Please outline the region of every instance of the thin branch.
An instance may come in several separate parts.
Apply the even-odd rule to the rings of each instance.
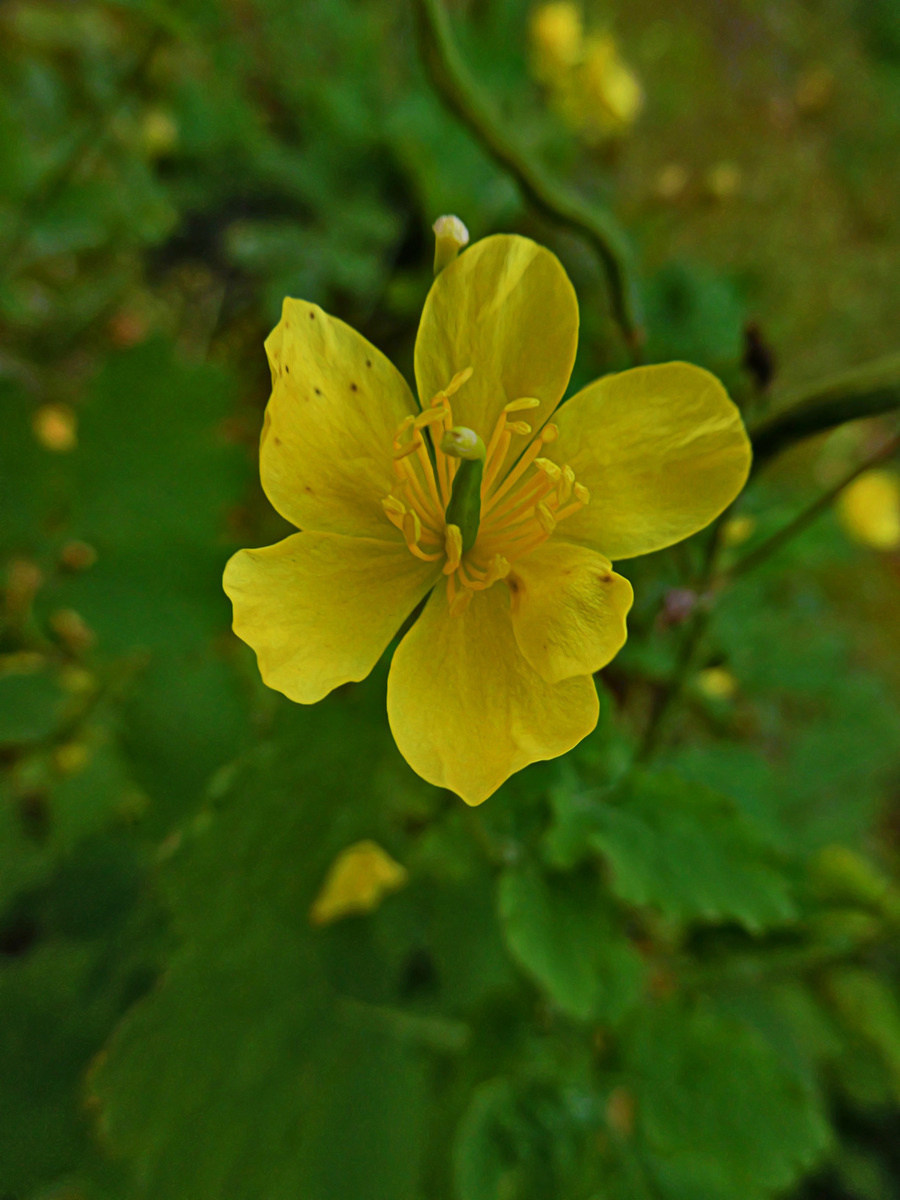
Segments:
[[[795,443],[850,421],[877,416],[900,408],[900,353],[879,359],[811,386],[796,394],[781,410],[752,428],[750,432],[754,450],[754,472]]]
[[[622,331],[634,359],[638,361],[644,336],[629,249],[623,233],[610,215],[559,184],[511,137],[490,99],[470,75],[455,45],[447,16],[440,0],[415,0],[422,56],[434,89],[457,118],[471,131],[495,162],[514,177],[526,198],[549,220],[569,228],[586,239],[598,254],[606,273],[614,316]]]
[[[811,503],[785,526],[760,544],[718,575],[712,583],[714,589],[755,568],[772,556],[803,531],[828,509],[844,489],[862,474],[900,452],[900,437],[895,437],[845,475],[841,480]]]
[[[694,664],[699,646],[706,631],[711,616],[712,584],[722,546],[722,527],[726,516],[723,512],[716,520],[712,527],[704,555],[704,560],[693,590],[697,593],[696,605],[683,631],[674,668],[668,680],[655,694],[651,713],[635,758],[636,763],[644,762],[654,754],[671,709],[680,697]]]

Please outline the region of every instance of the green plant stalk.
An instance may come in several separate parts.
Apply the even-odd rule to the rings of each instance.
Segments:
[[[780,453],[806,438],[825,432],[847,422],[877,416],[900,408],[900,353],[876,360],[812,385],[795,394],[779,411],[756,425],[750,431],[754,452],[753,472],[757,471]]]
[[[712,582],[712,588],[717,589],[739,576],[755,568],[781,549],[803,531],[831,506],[843,490],[863,473],[895,456],[900,450],[900,437],[896,437],[852,469],[835,484],[804,509],[786,525],[718,575]]]
[[[513,140],[491,102],[469,73],[455,45],[447,16],[440,0],[415,0],[422,58],[434,89],[454,115],[471,131],[495,162],[514,177],[526,198],[548,219],[572,230],[586,239],[599,256],[607,278],[614,316],[621,329],[634,361],[638,361],[645,337],[629,249],[624,234],[610,215],[554,181],[541,165]]]

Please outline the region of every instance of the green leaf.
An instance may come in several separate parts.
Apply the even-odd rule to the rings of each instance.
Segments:
[[[753,932],[791,919],[795,913],[788,881],[776,868],[770,849],[732,801],[718,792],[669,772],[633,774],[610,798],[576,797],[572,802],[580,805],[587,843],[609,860],[612,890],[628,903],[653,906],[674,917],[715,922],[735,919]]]
[[[756,1029],[721,1015],[705,1003],[692,1007],[675,1002],[644,1010],[625,1052],[626,1071],[633,1081],[640,1151],[665,1200],[753,1200],[789,1186],[801,1171],[808,1169],[825,1148],[828,1131],[817,1096],[783,1065],[778,1054]]]
[[[470,1103],[458,1126],[453,1146],[453,1169],[456,1200],[551,1200],[563,1196],[575,1198],[584,1194],[578,1180],[586,1166],[589,1172],[595,1156],[587,1139],[598,1130],[599,1120],[593,1097],[581,1088],[564,1088],[540,1081],[518,1081],[500,1076],[482,1083],[472,1093]]]
[[[39,670],[19,673],[8,672],[0,675],[0,743],[26,743],[44,738],[54,730],[59,718],[59,711],[65,698],[57,679],[47,671]]]
[[[336,699],[312,709],[285,709],[281,730],[283,750],[261,752],[241,770],[215,810],[198,817],[167,872],[171,901],[183,944],[172,960],[164,986],[134,1011],[120,1029],[94,1079],[104,1137],[134,1162],[142,1183],[139,1195],[164,1200],[225,1194],[234,1200],[345,1200],[417,1200],[429,1046],[453,1053],[459,1042],[456,1025],[422,1018],[403,1008],[404,967],[411,948],[391,919],[390,906],[403,905],[404,893],[384,901],[384,912],[346,920],[324,930],[310,927],[309,908],[334,854],[360,837],[373,836],[404,858],[383,818],[383,798],[372,791],[372,773],[386,749],[384,726]],[[350,710],[355,716],[355,754],[347,756],[344,741]]]
[[[543,875],[533,863],[507,869],[500,878],[498,901],[500,914],[510,951],[527,973],[547,992],[553,1003],[565,1013],[580,1020],[618,1021],[637,1001],[641,992],[643,972],[640,957],[623,934],[615,915],[595,876],[585,871],[575,875]]]

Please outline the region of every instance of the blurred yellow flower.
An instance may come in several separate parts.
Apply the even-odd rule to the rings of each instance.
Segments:
[[[533,9],[530,20],[530,39],[532,48],[535,73],[538,79],[550,83],[565,77],[570,70],[581,60],[583,51],[583,24],[580,8],[567,0],[558,0]]]
[[[310,911],[310,922],[316,925],[329,924],[348,916],[365,914],[378,908],[385,896],[406,885],[409,872],[374,841],[363,840],[346,847],[333,862]]]
[[[636,75],[624,60],[614,37],[607,32],[585,36],[580,8],[572,3],[562,0],[540,6],[531,12],[530,39],[534,74],[548,89],[551,104],[574,132],[590,143],[598,143],[626,132],[636,120],[643,105],[643,91]]]
[[[344,682],[365,678],[406,618],[427,595],[427,603],[394,654],[388,681],[388,716],[399,750],[421,777],[477,805],[528,763],[564,754],[595,727],[599,707],[592,675],[610,661],[625,642],[632,587],[610,564],[668,546],[703,528],[735,498],[747,478],[751,450],[739,413],[715,377],[683,362],[638,368],[591,383],[557,411],[575,359],[579,310],[571,283],[555,255],[522,236],[492,236],[472,245],[438,275],[425,302],[414,352],[420,408],[391,362],[356,332],[309,302],[286,299],[281,321],[266,343],[274,381],[261,441],[261,477],[268,497],[281,514],[302,530],[272,547],[237,552],[226,568],[224,585],[234,604],[234,631],[255,649],[264,681],[300,703],[313,703]]]
[[[900,548],[900,480],[896,474],[887,470],[874,469],[864,473],[843,491],[838,501],[837,510],[842,526],[854,540],[877,549],[888,551]]]
[[[582,119],[586,135],[593,140],[624,132],[635,122],[643,106],[644,98],[641,86],[635,74],[622,58],[617,43],[611,35],[603,34],[589,39],[582,70],[583,78],[583,104]]]

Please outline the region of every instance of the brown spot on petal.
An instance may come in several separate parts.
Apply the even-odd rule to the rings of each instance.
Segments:
[[[358,391],[358,386],[355,382],[351,382],[350,387],[351,391],[356,392]]]
[[[310,311],[309,315],[310,319],[315,319],[315,313],[312,311]]]
[[[613,575],[608,573],[597,577],[603,583],[608,584],[613,582]]]
[[[372,365],[371,360],[367,359],[365,364],[367,368],[371,368]]]

